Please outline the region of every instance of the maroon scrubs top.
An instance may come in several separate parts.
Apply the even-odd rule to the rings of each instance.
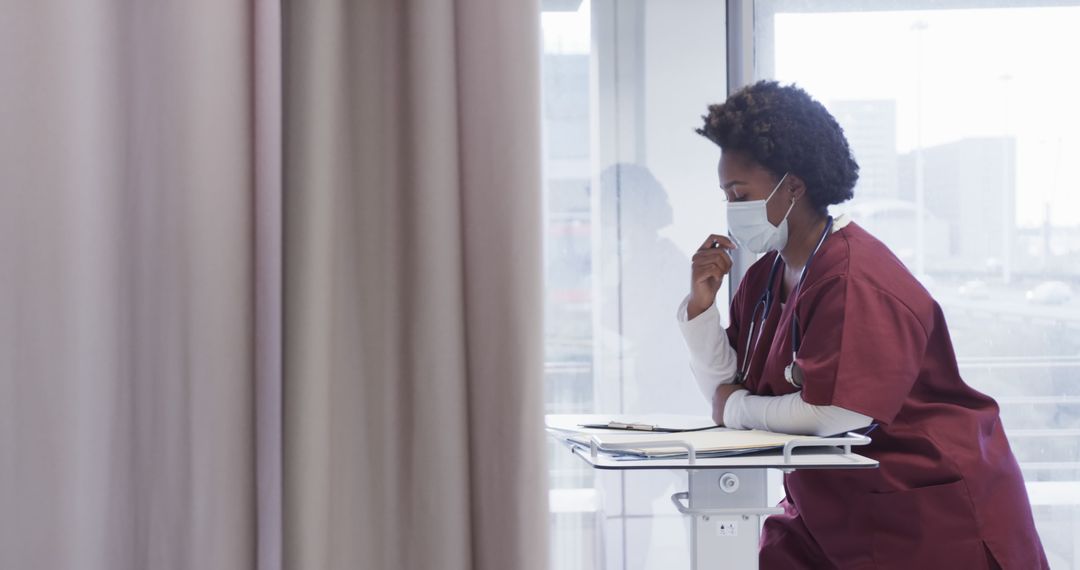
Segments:
[[[775,302],[764,325],[745,385],[752,394],[777,397],[797,390],[784,379],[784,369],[791,361],[791,311],[798,310],[802,341],[796,360],[803,373],[802,399],[811,405],[835,405],[871,417],[879,426],[871,433],[872,443],[857,452],[880,461],[880,469],[834,470],[799,470],[785,476],[784,514],[768,517],[764,526],[760,556],[762,569],[823,568],[971,569],[996,568],[1027,570],[1049,567],[1035,526],[1021,473],[1002,427],[996,401],[965,384],[960,375],[941,307],[885,245],[853,222],[828,236],[812,262],[800,293],[783,306]],[[733,298],[728,336],[742,367],[751,314],[762,293],[776,252],[766,255],[750,268]],[[779,299],[780,271],[773,289]]]

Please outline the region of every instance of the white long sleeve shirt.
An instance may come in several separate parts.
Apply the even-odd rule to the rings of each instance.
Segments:
[[[831,435],[865,427],[872,423],[871,417],[836,406],[817,406],[806,403],[798,392],[782,396],[754,396],[743,389],[730,395],[723,412],[724,426],[741,429],[758,429],[798,435]],[[690,297],[688,295],[680,305],[677,314],[679,325],[690,354],[690,368],[699,387],[707,401],[711,402],[717,386],[733,383],[737,370],[737,353],[730,345],[715,304],[692,320],[687,320],[687,308]]]

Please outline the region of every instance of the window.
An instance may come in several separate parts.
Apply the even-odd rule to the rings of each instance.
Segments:
[[[1008,436],[1026,478],[1039,532],[1053,568],[1080,568],[1080,198],[1070,157],[1080,155],[1080,70],[1074,58],[1080,51],[1080,7],[1040,6],[1038,2],[943,2],[758,0],[755,4],[755,66],[757,77],[798,83],[828,107],[842,125],[862,170],[854,200],[841,208],[894,249],[944,308],[963,375],[968,384],[998,399]]]
[[[677,413],[707,415],[710,411],[690,375],[685,349],[674,318],[676,308],[689,289],[689,257],[709,233],[727,231],[714,166],[719,155],[714,145],[694,133],[708,104],[725,99],[725,3],[706,0],[548,0],[543,3],[543,91],[546,299],[546,400],[548,413]],[[686,488],[685,474],[669,472],[622,474],[597,473],[550,441],[552,567],[561,569],[689,567],[688,523],[674,510],[667,497]]]
[[[688,289],[689,256],[707,233],[726,231],[714,168],[718,150],[692,132],[707,104],[726,98],[727,60],[741,73],[752,63],[753,77],[799,83],[833,112],[846,132],[862,171],[853,201],[839,208],[890,245],[944,307],[965,381],[998,400],[1009,437],[1027,481],[1037,525],[1053,568],[1080,568],[1080,198],[1070,158],[1080,155],[1080,69],[1073,60],[1080,51],[1080,8],[1063,2],[844,0],[747,0],[734,6],[753,8],[753,19],[739,20],[736,39],[752,38],[739,53],[726,54],[725,3],[712,0],[542,0],[546,300],[546,400],[548,413],[644,412],[709,413],[691,378],[673,312]],[[552,568],[688,568],[688,525],[670,506],[666,497],[685,488],[684,473],[599,473],[550,442]]]

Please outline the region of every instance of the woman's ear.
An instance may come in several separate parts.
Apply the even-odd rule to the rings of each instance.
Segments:
[[[800,177],[793,175],[789,175],[787,183],[785,185],[790,196],[793,201],[803,198],[806,192],[806,188],[805,184]]]

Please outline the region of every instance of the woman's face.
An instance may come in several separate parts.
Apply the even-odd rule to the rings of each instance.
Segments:
[[[722,153],[718,168],[720,184],[727,201],[732,202],[767,200],[783,176],[775,175],[742,153],[735,151],[726,151]],[[778,226],[791,206],[793,182],[790,174],[766,205],[768,219],[774,226]]]

